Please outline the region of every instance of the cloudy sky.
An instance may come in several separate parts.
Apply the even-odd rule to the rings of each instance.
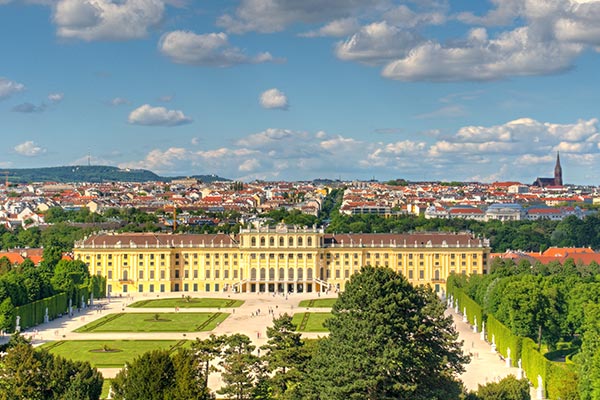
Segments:
[[[163,175],[217,174],[231,179],[301,180],[318,178],[440,180],[517,180],[529,184],[538,176],[551,176],[557,151],[561,157],[565,182],[600,185],[600,0],[25,0],[0,0],[0,169],[84,164],[107,165],[148,169]]]

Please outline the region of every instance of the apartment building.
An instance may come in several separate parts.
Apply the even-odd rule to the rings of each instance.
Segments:
[[[430,285],[437,292],[443,290],[447,276],[452,272],[468,274],[486,274],[490,250],[489,241],[464,233],[364,234],[330,234],[319,228],[280,227],[243,229],[236,235],[217,234],[113,233],[95,234],[75,244],[74,258],[87,264],[91,273],[107,277],[107,291],[113,294],[135,293],[204,292],[312,292],[332,290],[344,290],[345,282],[364,265],[387,266],[402,273],[414,285]]]

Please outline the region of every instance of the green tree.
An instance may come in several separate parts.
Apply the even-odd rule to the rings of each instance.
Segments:
[[[100,397],[103,379],[100,373],[87,362],[73,362],[60,357],[54,356],[44,350],[39,351],[34,349],[29,342],[17,335],[12,337],[5,355],[0,363],[0,399],[4,400],[13,399],[52,400],[56,399],[83,400],[96,400]]]
[[[206,384],[204,373],[204,367],[202,362],[199,358],[195,356],[194,351],[189,349],[180,349],[172,358],[175,372],[174,379],[174,384],[168,395],[168,400],[187,400],[191,399],[200,400],[205,400],[213,398]]]
[[[225,340],[225,336],[221,336],[217,337],[212,333],[209,338],[202,340],[198,338],[192,345],[192,349],[195,355],[196,360],[199,362],[202,369],[202,374],[204,378],[204,388],[208,389],[208,379],[211,372],[218,371],[211,365],[221,354],[222,349]]]
[[[225,339],[223,354],[223,358],[219,365],[222,367],[221,376],[225,385],[216,392],[238,400],[250,399],[255,388],[255,384],[263,374],[259,357],[251,353],[255,348],[248,336],[241,334],[233,334]]]
[[[175,370],[173,362],[167,350],[155,350],[146,353],[136,358],[133,362],[129,363],[120,371],[112,382],[113,396],[115,400],[123,399],[132,400],[161,400],[165,399],[165,394],[172,390],[175,385]]]
[[[304,375],[307,362],[311,358],[304,347],[304,343],[301,338],[301,334],[295,331],[295,327],[292,323],[292,316],[285,313],[281,316],[273,320],[273,326],[267,328],[267,335],[268,339],[267,343],[260,348],[266,351],[263,357],[267,370],[270,375],[269,383],[273,390],[273,397],[278,399],[281,398],[286,398],[286,393],[295,391],[296,387],[301,381]]]
[[[600,305],[589,303],[585,306],[584,329],[583,340],[580,352],[575,358],[579,374],[579,394],[581,400],[596,400],[600,399]]]
[[[484,385],[479,385],[477,393],[477,397],[481,400],[530,400],[530,393],[529,382],[525,379],[518,380],[514,375],[510,375],[497,382],[491,382]]]
[[[450,317],[444,316],[445,306],[429,288],[414,287],[400,274],[388,268],[374,267],[363,267],[360,273],[353,275],[332,310],[333,316],[325,323],[330,330],[330,335],[320,341],[318,348],[311,361],[309,374],[304,383],[307,397],[324,400],[335,399],[414,399],[419,400],[446,399],[458,399],[462,391],[462,385],[456,378],[469,358],[463,355]]]
[[[10,297],[6,297],[0,304],[0,330],[7,332],[11,332],[14,330],[15,318],[15,308],[12,302]]]
[[[90,277],[87,265],[83,261],[77,260],[60,260],[54,270],[54,274],[51,280],[52,286],[58,291],[66,292],[72,294],[76,287],[80,285],[89,283],[89,277]]]

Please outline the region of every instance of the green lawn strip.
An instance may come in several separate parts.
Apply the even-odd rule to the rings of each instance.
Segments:
[[[47,349],[51,353],[75,361],[88,361],[94,366],[100,368],[116,368],[123,367],[126,362],[130,361],[144,353],[152,350],[163,349],[174,350],[192,342],[188,341],[168,340],[117,340],[113,341],[109,340],[104,341],[100,340],[84,341],[61,341],[54,343],[45,344],[40,348]]]
[[[189,300],[185,298],[166,298],[162,299],[143,300],[136,302],[128,306],[132,308],[210,308],[234,308],[239,307],[245,302],[242,300],[236,300],[220,298],[190,298]]]
[[[227,318],[229,314],[227,313],[214,313],[214,314],[200,325],[196,327],[196,331],[210,331],[214,329],[222,322]]]
[[[211,330],[228,317],[229,313],[158,313],[158,319],[155,319],[155,313],[120,313],[109,315],[82,327],[74,332],[88,333],[92,332],[96,333],[107,332],[194,332],[204,330]]]
[[[100,328],[101,326],[106,324],[119,318],[122,315],[117,313],[115,314],[110,314],[103,317],[93,322],[87,324],[75,330],[75,332],[83,333],[88,332],[93,332]]]
[[[106,399],[108,398],[109,390],[111,385],[112,379],[104,379],[102,390],[101,394],[100,399]]]
[[[333,307],[333,305],[337,300],[337,298],[326,298],[320,299],[316,299],[304,300],[299,303],[299,307],[305,307],[324,308],[328,308]]]
[[[323,323],[329,318],[331,318],[331,313],[311,313],[307,312],[305,313],[297,313],[293,315],[292,322],[297,328],[297,331],[304,332],[328,332],[328,329],[323,326]]]

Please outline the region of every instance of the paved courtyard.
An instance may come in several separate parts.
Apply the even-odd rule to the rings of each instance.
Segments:
[[[33,344],[40,344],[48,341],[63,340],[110,340],[127,339],[131,340],[156,339],[185,339],[206,338],[211,334],[219,335],[237,333],[243,333],[249,336],[258,348],[267,342],[266,330],[271,324],[273,318],[285,313],[292,314],[309,310],[298,305],[301,300],[317,298],[317,293],[290,294],[286,296],[263,293],[235,293],[203,294],[193,293],[192,296],[227,298],[246,301],[243,305],[237,308],[187,308],[180,312],[227,312],[231,315],[211,332],[179,333],[175,332],[153,333],[146,332],[132,333],[75,333],[74,330],[109,313],[124,312],[145,312],[150,314],[172,312],[176,309],[164,308],[129,308],[128,305],[136,301],[157,298],[146,295],[116,298],[95,302],[102,309],[90,308],[74,313],[73,317],[63,317],[27,330],[23,334],[32,338]],[[471,360],[461,378],[468,389],[476,390],[478,385],[497,380],[511,374],[518,376],[518,368],[508,367],[498,354],[491,351],[491,345],[480,339],[480,334],[474,332],[468,324],[462,321],[462,317],[450,309],[446,312],[453,316],[456,328],[463,343],[463,351],[471,356]],[[113,378],[120,369],[110,368],[99,368],[105,378]],[[214,373],[208,383],[213,388],[217,388],[221,385],[218,376]],[[303,338],[316,338],[327,333],[302,333]],[[310,308],[310,312],[328,312],[329,308]],[[321,299],[336,297],[336,293],[320,294]],[[173,295],[161,294],[160,298],[173,297]],[[273,309],[273,316],[268,312]],[[6,341],[6,337],[0,339]]]

